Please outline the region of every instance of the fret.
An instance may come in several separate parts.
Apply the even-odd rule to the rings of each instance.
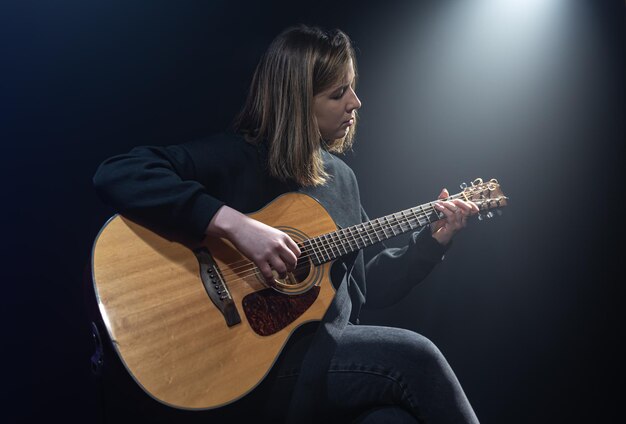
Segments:
[[[397,215],[397,213],[394,213],[393,215],[396,222],[396,225],[398,228],[399,233],[402,234],[404,231],[402,224]]]
[[[311,247],[315,253],[317,260],[318,258],[319,263],[323,263],[325,261],[322,253],[318,246],[315,238],[314,238],[309,239],[309,240]],[[320,261],[320,257],[321,255],[321,259]]]
[[[341,248],[343,247],[341,244],[341,239],[339,239],[339,233],[335,230],[331,235],[332,239],[336,249],[337,249],[337,257],[343,256],[345,254],[345,250],[344,248],[344,253],[341,253]]]
[[[337,257],[341,256],[341,253],[339,249],[335,240],[334,236],[335,232],[327,234],[327,238],[329,238],[330,239],[331,251],[333,254],[333,259],[337,258]]]
[[[344,247],[341,244],[341,240],[339,237],[339,233],[338,231],[334,231],[332,236],[335,241],[335,246],[337,249],[338,256],[342,256],[346,254],[346,249],[343,249],[343,253],[341,253],[341,249]]]
[[[396,227],[397,223],[394,219],[394,215],[392,214],[386,216],[387,221],[390,222],[390,226],[394,235],[402,234],[400,233],[402,232],[397,232],[397,228]]]
[[[396,222],[394,219],[393,213],[385,217],[390,226],[394,235],[397,235],[402,233],[397,231]]]
[[[407,222],[409,226],[409,227],[412,231],[413,227],[411,223],[411,220],[406,216],[406,212],[405,210],[401,211],[401,212],[404,218]]]
[[[388,230],[390,230],[390,229],[387,222],[384,217],[382,217],[378,219],[378,220],[382,228],[385,239],[388,239],[394,236],[393,231],[391,231],[391,234],[388,234]]]
[[[351,231],[351,227],[347,227],[342,230],[343,231],[350,250],[351,251],[358,250],[358,246],[355,242],[356,247],[354,249],[352,242],[354,241],[353,238]]]
[[[378,236],[378,232],[375,225],[375,221],[371,220],[364,224],[369,226],[368,233],[370,237],[370,240],[372,240],[372,244],[374,244],[380,240]],[[372,238],[372,235],[376,237],[376,240]]]
[[[415,227],[411,227],[414,229],[419,228],[421,225],[419,221],[415,215],[414,211],[411,209],[409,209],[405,211],[407,212],[407,213],[411,222],[415,221],[414,223]]]
[[[338,231],[336,231],[332,233],[331,236],[334,240],[334,244],[337,249],[338,255],[338,257],[343,256],[346,252],[344,247],[344,253],[341,253],[341,248],[343,247],[341,243],[341,241],[339,237]]]
[[[341,247],[343,247],[344,253],[344,254],[348,254],[350,252],[346,248],[344,244],[345,235],[344,233],[344,229],[340,229],[337,233],[338,239],[340,243]]]
[[[316,243],[321,255],[322,255],[322,260],[323,258],[325,263],[327,261],[331,258],[328,255],[328,250],[327,252],[326,248],[322,242],[322,239],[318,237],[315,238],[315,243]]]
[[[437,210],[434,206],[434,204],[436,203],[432,202],[430,204],[434,213],[435,213],[435,216],[437,216],[437,219],[441,219],[445,217],[445,215],[444,213]]]
[[[362,224],[363,225],[365,229],[365,233],[369,239],[370,240],[370,244],[369,242],[368,246],[374,244],[374,241],[371,236],[371,229],[372,229],[370,221]],[[365,227],[368,226],[369,226],[369,228]]]
[[[373,220],[369,222],[371,229],[372,227],[373,232],[377,239],[377,242],[379,242],[383,240],[380,236],[378,230],[375,226],[376,220]]]
[[[317,255],[317,250],[313,247],[311,243],[311,239],[307,240],[306,239],[304,243],[303,244],[303,249],[300,250],[303,251],[309,250],[313,252],[315,256],[316,265],[318,265],[322,263],[319,258],[318,253]],[[307,246],[308,243],[308,248]]]
[[[347,227],[342,230],[344,233],[345,238],[348,243],[349,248],[351,252],[357,250],[358,250],[358,243],[357,245],[355,241],[355,246],[354,248],[352,242],[353,244],[354,239],[351,232],[351,227]]]
[[[328,234],[324,234],[323,236],[326,243],[327,244],[331,254],[331,259],[334,259],[340,255],[337,255],[333,249],[333,246],[336,250],[336,247],[332,238],[332,233]]]
[[[415,218],[418,224],[418,226],[422,226],[426,224],[422,224],[421,220],[420,219],[419,214],[418,216],[416,212],[414,207],[413,209],[412,207],[411,211]]]
[[[401,220],[399,215],[398,217],[398,212],[397,212],[393,214],[394,218],[396,218],[396,224],[397,222],[399,229],[400,227],[400,233],[404,233],[404,225],[401,224],[403,224],[402,219]]]
[[[391,230],[393,234],[393,236],[396,236],[397,235],[393,228],[393,226],[389,224],[389,220],[387,216],[384,217],[384,218],[387,223],[387,225]]]
[[[330,260],[331,258],[325,245],[323,241],[323,239],[319,238],[323,236],[321,236],[316,238],[317,241],[321,247],[322,251],[323,249],[322,255],[324,259],[325,262]]]
[[[358,240],[354,232],[354,226],[350,226],[349,228],[348,226],[349,234],[350,232],[351,242],[355,242],[356,249],[361,249],[361,247],[358,242]]]
[[[353,226],[349,228],[353,239],[357,247],[357,249],[360,249],[366,246],[365,245],[364,243],[362,247],[359,243],[359,239],[357,237],[358,235],[360,238],[360,234],[357,229],[356,226]],[[356,231],[357,232],[356,236],[355,236],[354,232]]]
[[[326,245],[330,254],[329,256],[331,260],[335,258],[335,255],[333,251],[332,240],[328,241],[329,236],[328,234],[324,234],[321,236],[325,244],[325,247]]]
[[[395,213],[393,214],[395,221],[396,219],[396,224],[399,228],[400,235],[401,234],[405,232],[405,231],[401,221],[397,213]]]
[[[401,227],[403,232],[407,231],[404,226],[404,225],[408,224],[408,223],[405,216],[404,215],[403,211],[398,212],[399,215],[400,213]]]
[[[347,253],[341,242],[338,231],[336,231],[332,234],[334,234],[335,242],[335,244],[339,253],[339,256],[342,256],[346,254]],[[345,253],[341,253],[342,247],[344,252]]]
[[[360,236],[362,243],[363,241],[363,247],[365,247],[368,245],[364,238],[363,237],[363,233],[364,229],[363,224],[358,224],[360,225],[356,225],[355,228],[358,232],[359,238]]]
[[[347,234],[346,239],[348,242],[349,247],[351,252],[358,250],[359,250],[359,248],[358,244],[353,235],[352,227],[347,227],[345,230]]]
[[[386,224],[382,223],[380,220],[384,218],[377,218],[376,220],[380,226],[381,230],[382,229],[384,237],[384,239],[387,239],[391,236],[388,236],[385,228],[386,226]]]
[[[426,211],[426,208],[425,210],[424,205],[420,205],[419,207],[421,208],[424,213],[424,215],[427,220],[429,224],[433,222],[430,220],[429,215]]]

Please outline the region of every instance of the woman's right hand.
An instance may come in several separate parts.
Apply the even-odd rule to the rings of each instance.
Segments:
[[[288,235],[283,232],[249,217],[227,206],[222,206],[214,216],[205,231],[206,235],[227,238],[239,251],[256,265],[267,282],[271,283],[274,279],[273,270],[277,272],[280,278],[285,278],[287,272],[293,272],[297,263],[297,259],[301,253],[299,247]]]

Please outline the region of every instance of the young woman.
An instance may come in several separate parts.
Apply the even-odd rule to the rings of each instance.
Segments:
[[[126,215],[156,228],[199,241],[206,237],[225,237],[256,265],[268,283],[293,271],[302,252],[297,243],[283,232],[248,217],[283,193],[298,191],[311,195],[325,207],[337,225],[341,228],[369,220],[361,206],[355,174],[334,154],[346,151],[353,143],[361,102],[355,92],[357,73],[355,54],[348,36],[339,30],[327,32],[315,27],[299,26],[284,31],[272,43],[256,68],[248,98],[231,131],[188,143],[163,147],[139,147],[101,163],[93,182],[102,199]],[[358,325],[361,307],[385,307],[401,299],[439,263],[453,235],[465,225],[467,217],[479,210],[474,203],[447,199],[449,193],[443,189],[436,207],[446,217],[413,234],[406,247],[390,249],[372,247],[336,261],[330,275],[338,292],[321,325],[296,332],[259,390],[264,404],[258,411],[279,421],[331,421],[457,423],[478,422],[456,378],[440,351],[426,338],[408,330]]]

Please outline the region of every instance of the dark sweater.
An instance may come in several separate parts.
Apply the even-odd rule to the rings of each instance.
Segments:
[[[94,177],[94,185],[102,200],[124,214],[165,231],[177,232],[187,238],[201,240],[210,221],[219,208],[225,204],[243,213],[255,212],[281,194],[291,191],[300,191],[315,197],[327,210],[338,226],[345,227],[369,220],[361,206],[357,182],[353,171],[339,158],[325,151],[323,155],[326,171],[331,177],[324,186],[300,188],[294,183],[286,183],[270,176],[266,169],[267,150],[265,144],[253,145],[231,132],[182,144],[163,147],[136,147],[128,153],[112,157],[101,164]],[[426,228],[411,235],[407,246],[400,248],[387,248],[380,243],[347,258],[343,258],[345,268],[338,260],[333,267],[331,277],[336,286],[341,280],[345,269],[353,269],[348,290],[352,303],[351,322],[358,323],[358,316],[362,306],[377,308],[389,306],[401,299],[419,282],[424,279],[443,256],[445,249],[432,238]]]

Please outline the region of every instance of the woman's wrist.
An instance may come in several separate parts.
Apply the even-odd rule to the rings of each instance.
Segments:
[[[222,237],[228,238],[228,237],[241,220],[241,218],[246,216],[235,210],[225,205],[217,211],[210,221],[204,233],[209,236]]]

